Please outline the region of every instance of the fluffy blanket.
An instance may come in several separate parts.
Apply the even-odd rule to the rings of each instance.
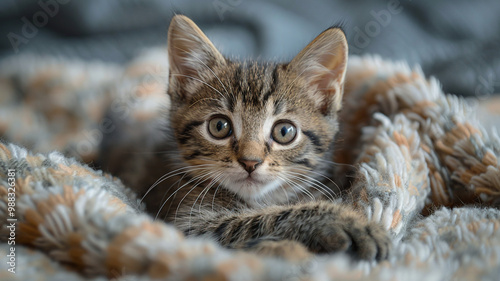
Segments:
[[[161,122],[161,113],[170,102],[165,92],[168,64],[164,50],[154,49],[146,52],[125,67],[95,62],[71,61],[22,55],[3,60],[0,64],[0,151],[0,204],[1,238],[0,255],[5,262],[0,263],[0,280],[355,280],[498,280],[500,267],[500,141],[494,130],[485,130],[477,119],[474,107],[456,96],[445,95],[434,78],[426,79],[419,68],[412,69],[403,63],[387,62],[375,57],[352,57],[349,64],[344,107],[341,118],[345,131],[341,137],[343,148],[336,161],[355,166],[352,170],[339,169],[339,173],[350,173],[354,203],[364,210],[369,219],[383,224],[393,236],[394,248],[389,260],[378,263],[354,262],[344,253],[318,256],[304,262],[289,262],[221,248],[212,241],[186,237],[172,226],[147,216],[135,195],[119,179],[100,171],[101,156],[110,153],[99,152],[104,138],[117,146],[136,145],[137,154],[156,140],[150,129]],[[481,108],[499,112],[493,103]]]

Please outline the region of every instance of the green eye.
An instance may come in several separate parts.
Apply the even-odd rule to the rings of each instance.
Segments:
[[[223,117],[214,117],[209,121],[208,126],[208,130],[211,135],[215,138],[218,139],[222,139],[227,137],[231,135],[232,131],[231,123],[230,122],[227,118]]]
[[[295,139],[297,132],[297,131],[296,127],[292,124],[288,122],[278,122],[274,127],[272,131],[272,138],[277,142],[283,145],[287,144],[291,142]]]

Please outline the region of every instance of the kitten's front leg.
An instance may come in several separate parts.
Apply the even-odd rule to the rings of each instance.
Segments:
[[[265,240],[269,238],[283,240],[287,239],[301,242],[311,251],[317,253],[327,253],[343,251],[353,254],[357,258],[368,260],[376,258],[377,260],[386,259],[391,246],[391,242],[387,231],[379,224],[370,222],[361,214],[348,205],[336,204],[328,202],[310,202],[289,206],[275,206],[257,210],[252,210],[242,213],[217,213],[201,214],[196,219],[191,216],[191,223],[180,227],[190,234],[201,235],[210,235],[214,237],[224,246],[235,248],[244,248],[249,242],[261,239]]]

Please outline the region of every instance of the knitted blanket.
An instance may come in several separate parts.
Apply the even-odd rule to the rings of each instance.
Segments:
[[[135,194],[122,183],[134,180],[135,172],[120,180],[99,170],[103,155],[111,154],[99,151],[105,141],[121,146],[131,145],[140,151],[157,141],[152,131],[162,120],[162,112],[169,103],[166,93],[168,64],[164,50],[152,48],[125,66],[24,55],[6,59],[0,62],[0,181],[1,280],[361,280],[498,280],[500,272],[500,140],[495,131],[481,125],[474,106],[455,96],[444,94],[435,78],[427,79],[419,68],[410,69],[406,64],[384,61],[375,57],[351,57],[348,69],[345,100],[341,118],[344,134],[340,136],[343,146],[335,161],[355,169],[339,169],[339,174],[349,173],[353,203],[366,212],[368,219],[382,223],[391,232],[394,248],[388,260],[380,262],[356,262],[343,253],[316,256],[304,262],[294,262],[260,257],[250,253],[226,250],[210,240],[186,237],[174,227],[161,221],[155,221],[145,213]],[[487,111],[500,113],[500,102],[491,100],[482,109],[482,115]]]

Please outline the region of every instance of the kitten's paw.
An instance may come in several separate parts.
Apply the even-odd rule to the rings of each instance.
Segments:
[[[258,239],[248,244],[246,248],[251,251],[263,256],[282,258],[286,260],[296,262],[300,262],[309,259],[314,255],[301,243],[296,241],[290,240],[274,240]]]
[[[350,220],[349,222],[343,223],[334,223],[325,225],[318,233],[317,237],[313,241],[309,250],[320,253],[327,253],[344,251],[360,259],[367,260],[382,260],[387,259],[392,245],[388,232],[380,225],[376,223],[363,221]]]

